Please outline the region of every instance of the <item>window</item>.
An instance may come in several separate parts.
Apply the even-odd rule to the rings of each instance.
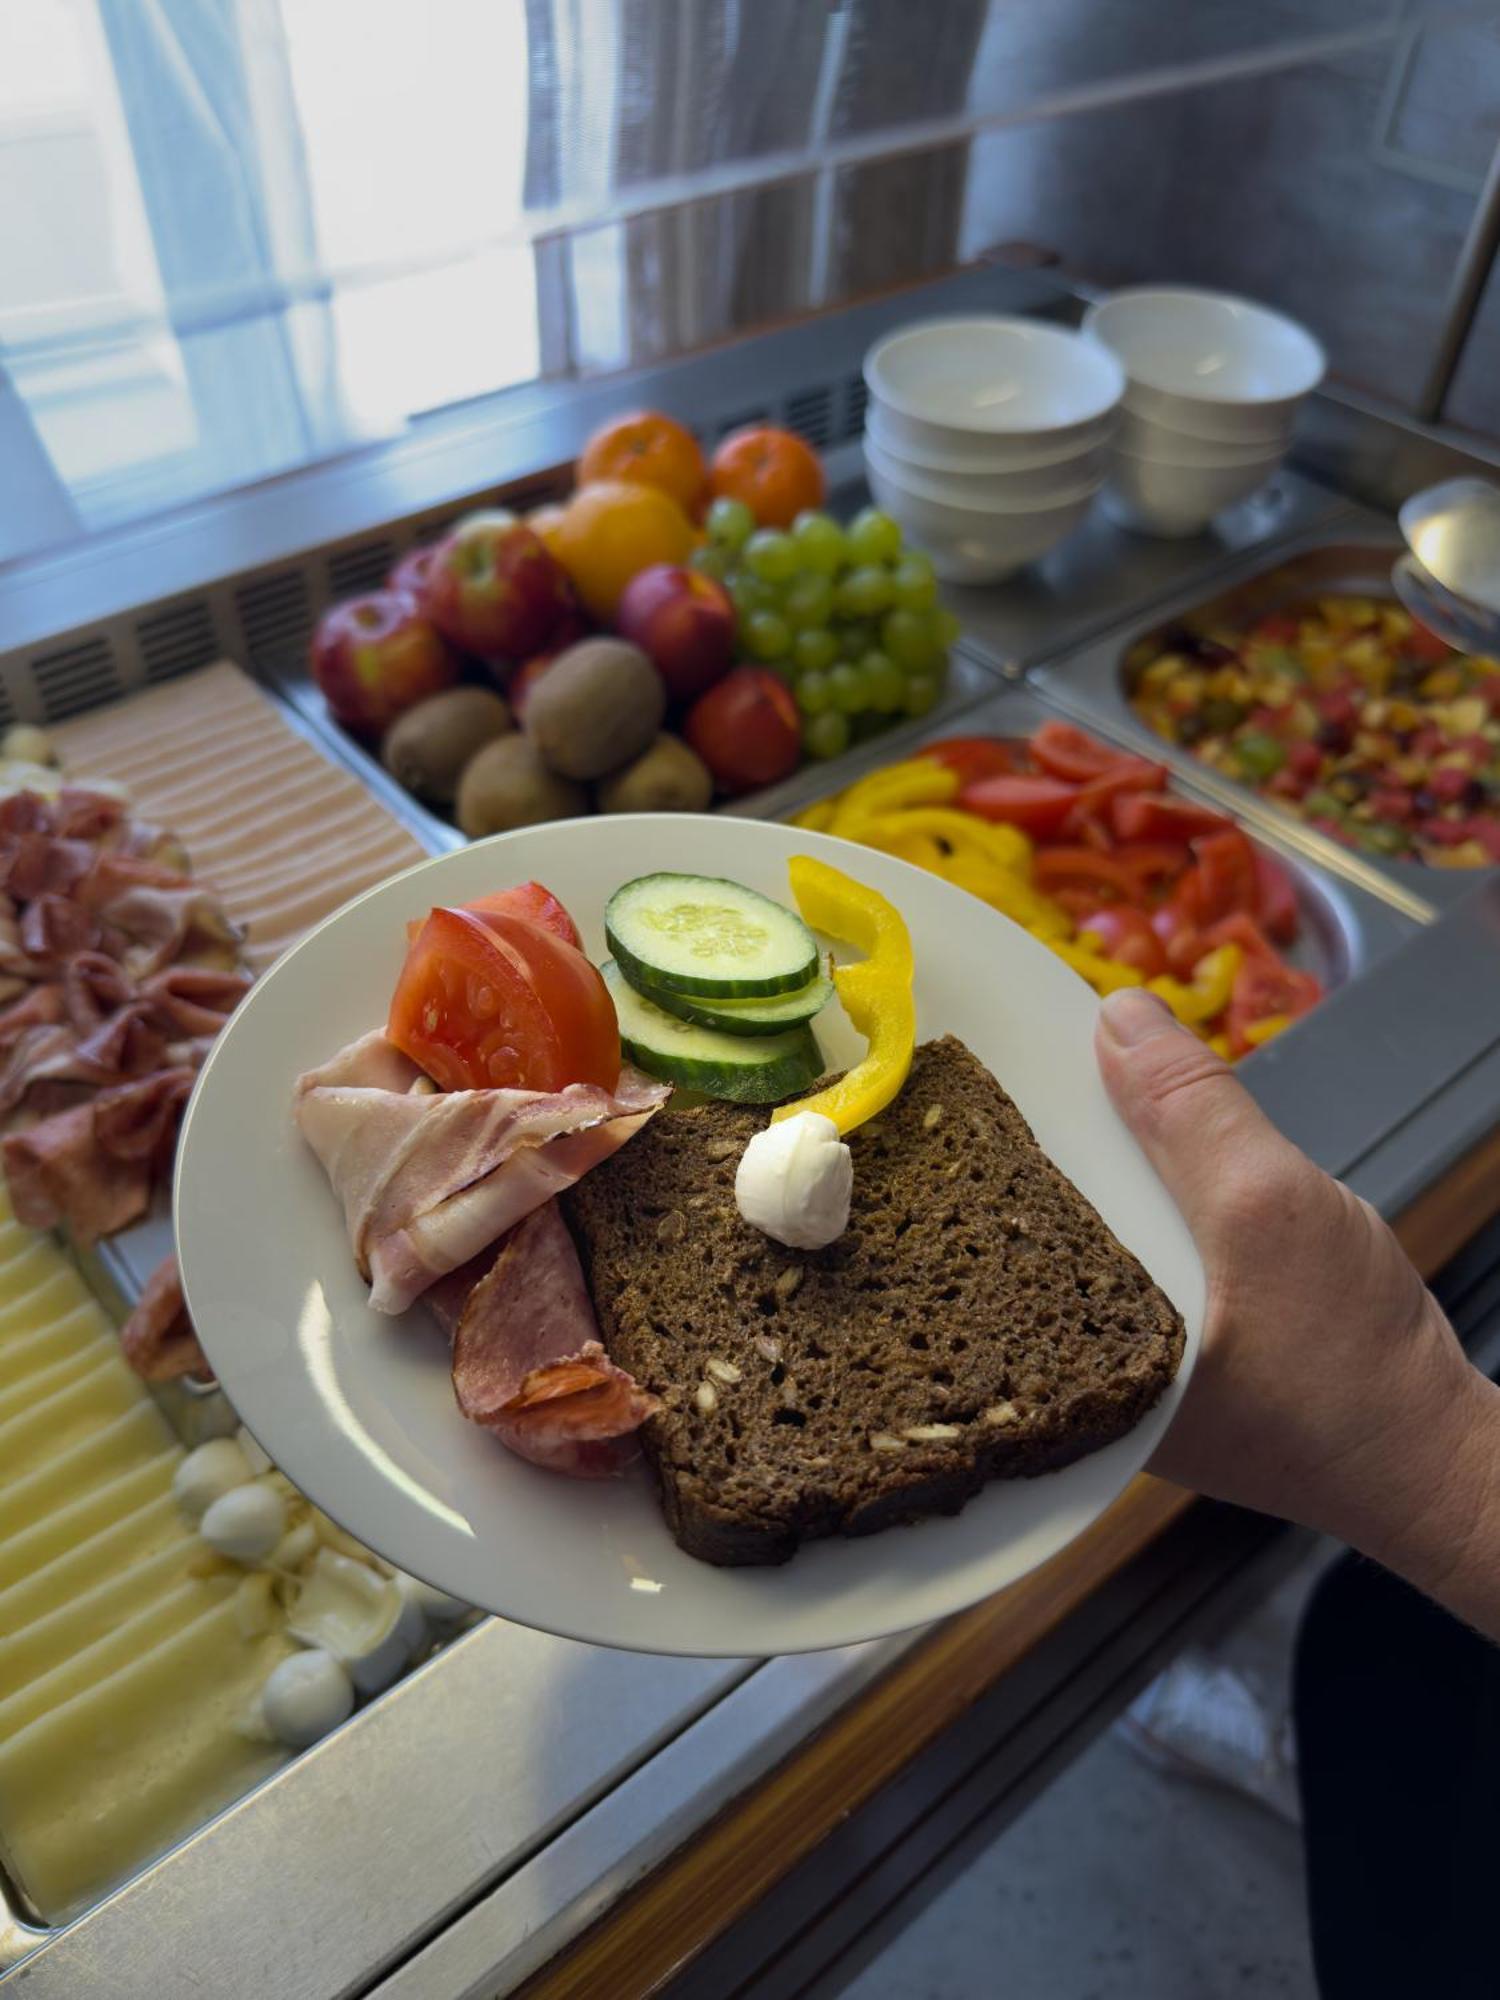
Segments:
[[[519,234],[527,137],[527,25],[521,0],[171,0],[3,0],[0,22],[0,454],[12,476],[0,494],[0,559],[59,532],[57,517],[38,535],[36,509],[20,500],[29,455],[36,481],[65,491],[78,527],[97,528],[264,476],[401,427],[414,416],[535,377],[540,363],[534,252]]]

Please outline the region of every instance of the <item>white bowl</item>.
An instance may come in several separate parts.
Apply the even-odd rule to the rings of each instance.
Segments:
[[[1327,366],[1321,345],[1298,323],[1261,305],[1229,295],[1193,289],[1139,287],[1118,292],[1088,308],[1083,330],[1121,360],[1129,377],[1128,407],[1137,415],[1150,416],[1201,436],[1228,440],[1264,438],[1292,419],[1298,402],[1317,386]]]
[[[1118,406],[1125,388],[1124,371],[1106,348],[1067,329],[1024,318],[989,316],[922,321],[882,339],[866,355],[863,379],[880,409],[887,443],[901,449],[901,441],[962,450],[967,439],[1010,440],[1045,446],[1087,442],[1087,433]]]
[[[1284,456],[1291,443],[1292,427],[1286,424],[1264,439],[1227,441],[1205,438],[1124,409],[1112,443],[1117,450],[1161,462],[1193,466],[1219,467],[1256,462],[1273,453]]]
[[[882,449],[867,432],[863,444],[866,467],[918,496],[943,503],[1007,511],[1057,504],[1097,489],[1107,472],[1107,444],[1101,443],[1050,465],[999,471],[944,471],[932,469]]]
[[[1159,536],[1175,538],[1200,532],[1215,515],[1252,493],[1268,479],[1282,460],[1279,450],[1245,463],[1217,466],[1196,466],[1143,457],[1112,447],[1105,493],[1105,507],[1113,519],[1125,526]]]
[[[1028,470],[1057,465],[1105,445],[1114,433],[1119,413],[1113,409],[1093,422],[1071,428],[1066,433],[1006,434],[960,431],[910,418],[889,410],[878,397],[870,395],[865,412],[865,433],[884,452],[922,470],[960,473]]]
[[[1051,549],[1071,531],[1087,512],[1098,487],[1092,485],[1071,498],[1041,507],[1029,505],[1014,510],[963,506],[924,497],[871,467],[869,473],[871,491],[878,505],[897,520],[912,542],[927,553],[939,578],[952,583],[985,583],[997,581]]]

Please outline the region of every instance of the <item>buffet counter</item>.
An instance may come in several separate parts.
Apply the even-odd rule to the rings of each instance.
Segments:
[[[936,1628],[828,1654],[760,1661],[660,1659],[602,1651],[485,1618],[435,1646],[423,1664],[139,1872],[64,1921],[49,1921],[0,1875],[0,1995],[111,2000],[164,1992],[431,2000],[478,1996],[793,1995],[804,1991],[1023,1805],[1176,1649],[1231,1619],[1297,1555],[1293,1533],[1143,1477],[1073,1546],[1017,1586]],[[956,732],[1021,737],[1049,716],[1073,717],[1110,741],[1167,756],[1177,788],[1231,815],[1283,860],[1297,884],[1307,951],[1329,991],[1313,1014],[1250,1059],[1243,1080],[1285,1131],[1387,1214],[1471,1341],[1487,1343],[1498,1323],[1500,1164],[1500,869],[1441,872],[1355,854],[1151,738],[1129,709],[1123,672],[1141,637],[1230,592],[1336,560],[1377,592],[1393,533],[1389,515],[1291,469],[1201,539],[1150,544],[1096,519],[1030,576],[949,595],[965,629],[942,708],[732,809],[781,818],[926,741]],[[238,741],[253,733],[340,828],[344,871],[328,901],[276,882],[252,857],[220,882],[228,900],[273,895],[277,941],[408,859],[458,839],[325,720],[293,648],[270,646],[235,667],[212,666],[59,729],[69,768],[128,777],[140,806],[176,824],[198,813],[203,873],[212,875],[218,788],[174,763],[172,743],[197,741],[183,717],[243,715],[223,732],[231,791]],[[100,1289],[136,1296],[165,1241],[160,1218],[120,1237],[97,1275]],[[857,312],[821,322],[817,338],[847,375],[868,332]],[[210,1420],[174,1405],[180,1433]]]

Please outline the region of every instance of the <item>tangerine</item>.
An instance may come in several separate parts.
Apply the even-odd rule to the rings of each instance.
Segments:
[[[800,511],[820,509],[826,494],[826,480],[820,458],[804,440],[775,426],[753,426],[731,434],[717,448],[711,465],[711,485],[714,496],[733,498],[748,506],[762,527],[788,528]]]
[[[579,485],[615,480],[654,487],[670,495],[690,518],[697,519],[707,493],[708,473],[696,439],[684,426],[658,411],[631,412],[606,424],[590,438],[579,460],[577,473]]]

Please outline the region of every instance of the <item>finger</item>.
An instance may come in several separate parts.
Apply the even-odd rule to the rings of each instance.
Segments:
[[[1227,1162],[1232,1159],[1237,1170],[1254,1168],[1256,1154],[1291,1149],[1213,1050],[1178,1022],[1158,998],[1140,989],[1121,989],[1103,1001],[1095,1045],[1102,1075],[1115,1106],[1142,1146],[1195,1234],[1214,1218]]]

